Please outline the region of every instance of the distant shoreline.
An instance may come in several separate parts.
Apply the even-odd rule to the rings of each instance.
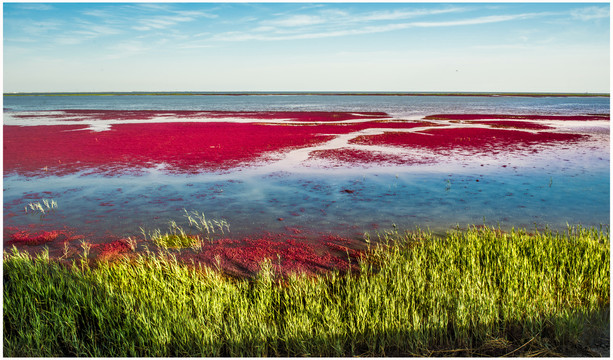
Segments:
[[[394,96],[460,96],[483,97],[610,97],[610,94],[602,93],[562,93],[514,92],[494,92],[490,93],[486,92],[316,92],[318,91],[311,92],[307,91],[303,92],[252,92],[247,91],[243,92],[30,92],[4,93],[3,96],[131,96],[139,95],[156,96],[259,96],[285,96],[289,95],[294,96]]]

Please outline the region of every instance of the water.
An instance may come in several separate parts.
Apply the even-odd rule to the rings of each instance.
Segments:
[[[267,231],[278,232],[331,233],[357,237],[366,232],[374,233],[396,226],[403,228],[421,227],[440,232],[472,223],[509,227],[565,229],[567,223],[594,226],[610,223],[610,169],[608,125],[607,121],[594,123],[578,122],[566,130],[590,134],[592,140],[569,146],[562,146],[514,155],[452,156],[433,163],[419,165],[319,167],[310,163],[292,161],[300,150],[288,153],[286,159],[244,168],[234,168],[226,172],[203,172],[196,174],[172,174],[153,168],[136,175],[106,176],[84,172],[60,176],[4,174],[4,230],[35,224],[50,227],[68,227],[102,242],[109,236],[137,236],[142,228],[165,228],[171,219],[187,227],[187,221],[182,218],[183,209],[202,211],[211,219],[227,219],[233,237],[246,236]],[[75,109],[130,110],[299,111],[367,111],[386,112],[394,118],[418,119],[426,115],[448,113],[524,114],[564,115],[609,114],[609,98],[547,97],[344,96],[298,95],[258,96],[127,95],[121,96],[4,96],[5,127],[10,115],[24,112]],[[57,210],[42,218],[24,213],[23,206],[43,198],[54,199],[59,205]]]
[[[224,95],[211,96],[189,95],[160,95],[154,96],[138,95],[104,96],[4,96],[4,111],[24,111],[76,109],[117,110],[190,110],[237,111],[380,111],[399,116],[410,115],[425,115],[441,113],[483,113],[524,114],[528,113],[570,115],[578,114],[609,113],[609,98],[597,97],[511,97],[441,96],[342,96],[320,95],[270,95],[248,96]]]

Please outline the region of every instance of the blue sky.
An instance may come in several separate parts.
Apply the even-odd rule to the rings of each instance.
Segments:
[[[80,3],[4,3],[3,10],[3,87],[5,92],[68,91],[480,91],[610,92],[610,9],[608,3],[461,3]]]

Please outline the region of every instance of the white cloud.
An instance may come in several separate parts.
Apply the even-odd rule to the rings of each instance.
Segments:
[[[475,25],[525,19],[539,16],[552,15],[549,13],[524,13],[526,14],[502,15],[497,15],[449,21],[417,22],[393,23],[384,25],[372,26],[366,26],[358,28],[346,29],[331,29],[327,31],[317,31],[297,33],[291,33],[280,31],[273,27],[259,27],[249,32],[239,32],[235,31],[218,34],[212,37],[211,40],[218,41],[249,41],[253,40],[268,41],[276,41],[306,39],[311,39],[357,35],[378,33],[394,31],[415,27],[439,27],[462,26]]]
[[[195,17],[214,18],[218,18],[218,15],[209,13],[208,12],[198,11],[174,11],[177,15],[191,17]]]
[[[131,27],[134,29],[144,31],[155,29],[164,29],[173,26],[178,23],[183,22],[189,22],[194,20],[194,17],[182,16],[160,16],[151,18],[143,19],[138,21],[140,25]]]
[[[383,21],[407,19],[416,17],[434,15],[466,11],[462,8],[454,7],[453,8],[437,9],[429,9],[407,10],[382,11],[361,15],[357,15],[348,19],[350,21],[356,22],[371,21]]]
[[[82,12],[83,15],[85,15],[103,18],[108,18],[113,17],[113,13],[105,10],[97,9],[92,9],[94,10],[90,10]]]
[[[379,11],[367,13],[352,14],[348,12],[336,9],[325,9],[321,10],[315,15],[292,15],[288,17],[272,20],[262,21],[261,24],[265,26],[292,27],[302,27],[322,24],[339,26],[354,23],[380,21],[386,21],[406,19],[417,17],[457,12],[465,11],[465,9],[457,7],[448,7],[450,8],[438,9],[397,10],[391,11]]]
[[[589,20],[605,18],[609,18],[610,14],[609,8],[605,6],[603,7],[591,6],[593,7],[589,7],[578,9],[571,11],[571,16],[576,19],[584,21],[589,21]]]
[[[171,7],[167,4],[155,3],[140,3],[131,5],[130,6],[140,10],[151,11],[170,11]]]
[[[417,22],[413,23],[413,26],[420,27],[432,27],[455,26],[477,25],[481,24],[494,23],[515,20],[525,19],[538,16],[546,15],[550,13],[529,13],[525,14],[505,15],[497,15],[481,17],[477,18],[456,20],[451,21],[435,22]]]
[[[35,3],[32,3],[28,4],[21,4],[20,3],[19,8],[23,10],[28,10],[45,11],[53,9],[53,8],[54,7],[49,4]]]
[[[85,27],[86,30],[78,31],[76,31],[76,33],[80,33],[86,35],[94,37],[100,36],[113,35],[121,33],[122,31],[116,28],[102,25],[93,25],[93,24]]]
[[[96,9],[89,10],[82,12],[82,14],[99,18],[108,24],[122,24],[126,27],[130,26],[133,30],[144,31],[166,29],[174,26],[179,23],[195,21],[198,18],[204,18],[213,19],[218,17],[218,15],[203,11],[191,10],[176,10],[168,4],[141,3],[141,4],[126,5],[115,9],[115,11]]]
[[[272,26],[291,27],[305,26],[314,25],[318,24],[325,23],[327,20],[320,16],[306,15],[294,15],[283,19],[273,20],[262,22],[263,24]]]
[[[172,27],[179,23],[195,21],[199,17],[212,18],[216,18],[218,15],[195,11],[174,11],[172,15],[164,15],[145,18],[137,20],[139,25],[133,26],[132,29],[140,31],[147,31],[157,29],[164,29]]]

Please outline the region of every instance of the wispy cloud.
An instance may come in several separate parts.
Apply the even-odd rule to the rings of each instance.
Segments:
[[[387,21],[407,19],[424,16],[435,15],[465,11],[465,8],[455,7],[446,7],[448,8],[436,9],[395,10],[393,11],[379,11],[364,13],[357,13],[353,14],[339,9],[323,9],[314,14],[307,15],[303,14],[293,15],[270,20],[261,21],[261,25],[266,26],[289,27],[302,27],[322,24],[335,25],[382,21]]]
[[[325,23],[327,21],[324,17],[320,16],[310,15],[294,15],[286,18],[267,21],[264,21],[263,24],[273,27],[275,26],[284,27],[290,27],[307,26]]]
[[[140,24],[132,27],[132,29],[141,31],[145,31],[155,29],[164,29],[173,26],[178,23],[185,22],[189,22],[194,20],[194,17],[182,16],[156,16],[156,17],[141,19],[137,21]]]
[[[19,4],[18,8],[19,7],[22,10],[26,10],[45,11],[52,10],[53,6],[49,4],[35,3],[30,3],[28,4]]]
[[[118,8],[113,11],[100,9],[95,9],[84,11],[83,15],[95,17],[106,23],[121,24],[126,28],[139,31],[145,31],[167,29],[182,23],[191,22],[201,18],[215,19],[218,15],[206,11],[177,9],[171,4],[141,3],[126,5]]]
[[[54,43],[61,45],[77,45],[97,38],[106,37],[122,34],[124,32],[120,26],[116,26],[97,23],[81,19],[73,19],[71,30],[56,32],[50,35]]]
[[[138,10],[151,11],[157,12],[162,11],[171,11],[172,9],[170,4],[154,3],[138,3],[136,4],[132,4],[128,6]]]
[[[82,14],[84,15],[96,17],[101,18],[109,18],[114,16],[112,12],[107,10],[97,9],[93,9],[91,10],[83,11]]]
[[[211,40],[218,41],[248,41],[252,40],[269,41],[275,41],[305,39],[312,39],[367,34],[380,33],[420,27],[447,27],[476,25],[526,19],[541,16],[551,15],[551,13],[523,13],[525,14],[503,15],[496,15],[447,21],[413,22],[394,23],[381,25],[377,25],[363,26],[355,28],[341,29],[334,29],[323,31],[317,31],[297,33],[280,30],[274,27],[258,27],[249,32],[239,32],[235,31],[218,34],[212,37]]]
[[[201,17],[204,18],[210,18],[208,19],[218,18],[218,15],[207,12],[201,11],[174,11],[177,15],[186,16],[197,18]]]
[[[92,24],[89,24],[82,29],[83,30],[78,30],[73,33],[89,37],[93,37],[113,35],[123,33],[119,28],[109,26]]]
[[[459,26],[475,25],[493,23],[504,22],[514,20],[519,20],[531,18],[540,16],[544,16],[551,15],[551,13],[527,13],[525,14],[503,15],[496,15],[466,19],[454,20],[450,21],[428,22],[416,22],[412,23],[412,26],[419,27],[436,27]]]
[[[578,9],[571,11],[571,16],[576,19],[584,21],[587,21],[595,19],[610,18],[610,10],[608,6],[592,6],[589,7]]]
[[[171,15],[159,15],[138,19],[135,21],[139,24],[131,28],[135,30],[142,31],[165,29],[176,25],[176,24],[195,21],[198,18],[207,18],[211,19],[216,17],[218,15],[200,11],[170,11]]]
[[[462,12],[466,11],[466,8],[456,7],[447,7],[449,8],[435,9],[425,9],[407,10],[379,11],[367,14],[357,15],[348,20],[354,22],[375,21],[384,21],[408,19],[417,17]]]

